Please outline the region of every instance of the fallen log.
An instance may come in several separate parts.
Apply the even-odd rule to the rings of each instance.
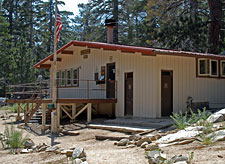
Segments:
[[[80,134],[79,132],[70,131],[62,130],[61,133],[65,135],[76,136]]]
[[[168,124],[170,125],[166,125],[159,128],[149,130],[142,132],[138,133],[139,135],[143,135],[151,133],[155,131],[156,131],[167,128],[173,125],[174,124]]]
[[[123,137],[111,136],[107,136],[97,135],[95,136],[96,140],[106,140],[119,141],[122,139],[128,139],[128,137]]]

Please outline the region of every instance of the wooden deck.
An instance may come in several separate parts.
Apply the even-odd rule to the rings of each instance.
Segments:
[[[104,103],[117,103],[117,99],[74,99],[70,98],[72,99],[57,99],[57,103],[62,103],[60,104],[67,103],[97,103],[95,104]],[[8,99],[7,98],[6,103],[52,103],[52,100],[50,99],[34,99],[36,100],[32,99]]]

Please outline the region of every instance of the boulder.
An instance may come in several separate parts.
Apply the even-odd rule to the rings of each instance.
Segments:
[[[213,143],[214,142],[219,141],[224,141],[225,139],[225,130],[221,130],[214,132],[207,135],[206,137],[208,138],[212,138]]]
[[[151,143],[147,145],[146,144],[145,151],[152,151],[153,149],[157,149],[158,147],[159,146],[155,143]]]
[[[151,143],[151,141],[149,137],[144,137],[138,141],[137,142],[137,146],[141,146],[143,144],[141,143],[148,142],[146,143]]]
[[[225,109],[223,109],[209,116],[209,118],[207,120],[208,122],[213,123],[221,122],[225,120]]]
[[[142,135],[137,134],[129,136],[129,140],[131,141],[135,140],[133,141],[137,141],[141,139],[142,137],[140,136]]]
[[[147,134],[146,137],[150,137],[148,138],[152,141],[154,141],[160,138],[160,135],[158,133],[157,135],[151,134]]]
[[[29,149],[33,147],[31,146],[35,146],[34,142],[30,139],[28,140],[26,140],[24,144],[24,147]]]
[[[46,152],[56,152],[56,150],[60,147],[56,146],[50,146],[52,147],[48,147],[45,151]]]
[[[183,161],[187,163],[188,162],[188,158],[181,155],[178,156],[176,155],[172,157],[171,160],[173,163],[179,162],[183,162]]]
[[[67,157],[72,157],[73,151],[74,150],[66,150],[66,153],[65,153]]]
[[[23,149],[19,152],[22,154],[26,154],[31,153],[34,151],[31,149]]]
[[[183,130],[182,130],[178,131],[179,132],[173,134],[169,134],[165,136],[164,136],[155,142],[158,144],[168,144],[168,143],[180,141],[193,139],[195,137],[200,134],[200,131],[195,130],[189,131]]]
[[[128,139],[121,139],[118,143],[117,145],[120,146],[126,146],[129,141]]]
[[[83,148],[77,147],[73,150],[72,157],[75,158],[79,158],[86,157],[86,155]]]
[[[148,142],[145,142],[141,144],[141,148],[146,148],[146,145],[148,145]]]
[[[80,164],[89,164],[87,163],[89,162],[85,161]]]
[[[81,164],[83,161],[81,159],[77,158],[73,160],[73,164]]]

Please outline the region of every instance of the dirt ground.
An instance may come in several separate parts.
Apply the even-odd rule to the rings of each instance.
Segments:
[[[44,143],[51,146],[51,142],[57,145],[58,147],[66,149],[75,145],[76,146],[83,147],[85,151],[87,156],[87,160],[89,164],[147,164],[148,162],[145,156],[144,149],[137,147],[131,148],[119,147],[114,145],[114,141],[105,140],[105,141],[95,141],[95,135],[123,136],[130,136],[127,134],[103,130],[82,128],[82,126],[76,130],[81,135],[75,136],[62,136],[54,137],[49,134],[41,135],[31,130],[23,130],[26,135],[35,142],[36,145]],[[181,155],[188,156],[189,153],[194,152],[194,159],[191,161],[195,164],[225,164],[225,142],[218,142],[215,144],[209,146],[205,146],[195,140],[194,142],[189,144],[183,145],[179,145],[162,148],[165,154],[169,157],[176,155]],[[67,163],[66,155],[62,155],[53,153],[47,153],[43,152],[39,153],[24,154],[14,155],[10,154],[8,150],[4,150],[0,149],[0,164],[29,164],[34,163],[39,164],[44,163],[53,164]],[[6,122],[0,119],[0,134],[4,131],[5,126],[4,123]],[[16,119],[12,116],[11,121],[13,121]],[[37,126],[36,129],[41,128]],[[10,120],[6,121],[10,123]]]

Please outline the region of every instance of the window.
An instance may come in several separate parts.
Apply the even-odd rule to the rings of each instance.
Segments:
[[[211,60],[211,76],[218,76],[218,61],[216,60]]]
[[[79,80],[78,82],[79,76],[79,69],[73,69],[73,86],[78,86],[79,84]]]
[[[225,61],[221,61],[221,76],[224,77],[225,77]]]
[[[64,86],[65,84],[65,71],[62,71],[61,74],[61,86]]]
[[[209,75],[209,60],[205,59],[200,59],[199,62],[199,75],[205,76],[203,75]]]
[[[70,86],[71,84],[71,70],[67,70],[67,85]]]
[[[198,75],[201,76],[205,76],[218,77],[219,73],[217,72],[219,72],[218,69],[219,71],[218,66],[218,60],[206,59],[199,59],[198,62]]]

